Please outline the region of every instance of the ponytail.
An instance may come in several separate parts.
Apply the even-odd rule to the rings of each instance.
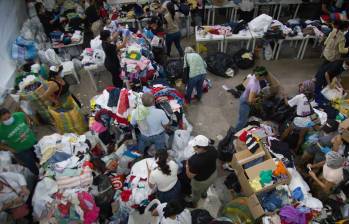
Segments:
[[[169,165],[167,163],[168,155],[167,151],[158,151],[155,156],[155,158],[157,162],[158,167],[163,173],[167,175],[171,175],[171,171]]]

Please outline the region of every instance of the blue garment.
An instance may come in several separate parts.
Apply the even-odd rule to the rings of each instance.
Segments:
[[[165,133],[165,132],[162,133],[157,135],[151,136],[148,137],[141,134],[139,135],[138,142],[139,150],[143,155],[145,149],[153,144],[155,145],[156,150],[166,150]]]
[[[298,201],[302,201],[304,199],[304,195],[301,189],[301,187],[299,187],[295,188],[292,192],[292,198]]]
[[[250,107],[247,101],[242,97],[241,96],[239,101],[240,105],[239,110],[239,115],[237,124],[235,128],[236,131],[239,131],[245,127],[248,121],[250,111]]]
[[[55,152],[55,153],[47,162],[51,164],[54,164],[68,159],[72,156],[66,153],[62,152],[57,151],[59,152]]]
[[[158,199],[159,199],[161,203],[167,203],[171,201],[180,199],[181,197],[181,185],[179,180],[177,180],[177,182],[173,187],[172,189],[166,192],[164,192],[158,191],[157,196],[158,194]]]
[[[197,96],[200,100],[202,96],[202,88],[204,81],[204,74],[202,74],[189,79],[188,81],[186,95],[186,99],[190,104],[192,92],[195,86],[197,92]]]
[[[180,43],[181,39],[181,34],[179,31],[175,33],[166,34],[166,39],[165,39],[167,51],[167,55],[170,56],[172,44],[174,43],[181,57],[183,57],[184,53],[182,48],[181,47]]]
[[[170,96],[177,100],[177,102],[181,105],[185,104],[184,103],[183,99],[175,93],[176,89],[172,88],[166,88],[164,89],[163,89],[154,94],[155,97],[166,96]]]
[[[270,191],[272,192],[262,193],[260,196],[260,200],[262,207],[266,210],[270,212],[274,212],[277,208],[278,209],[282,207],[282,201],[280,197],[279,196],[276,191]]]
[[[109,107],[116,107],[118,103],[119,100],[120,90],[119,88],[117,88],[113,89],[113,90],[109,92],[109,97],[107,105]]]

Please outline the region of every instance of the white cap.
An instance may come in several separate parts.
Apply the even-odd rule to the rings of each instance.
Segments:
[[[190,141],[189,140],[189,145],[193,147],[197,146],[202,147],[207,147],[209,144],[210,140],[206,137],[202,135],[199,135],[197,136],[193,139]]]
[[[50,66],[50,71],[57,72],[59,71],[59,66]]]

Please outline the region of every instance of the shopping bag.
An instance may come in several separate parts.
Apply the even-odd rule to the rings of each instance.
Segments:
[[[63,134],[64,133],[75,133],[80,135],[84,133],[88,130],[87,125],[81,112],[78,106],[75,102],[73,98],[69,96],[66,101],[62,104],[60,106],[56,107],[49,106],[48,110],[52,117],[54,121],[56,127],[59,133]]]

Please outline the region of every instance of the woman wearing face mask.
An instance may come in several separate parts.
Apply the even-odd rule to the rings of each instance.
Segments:
[[[30,127],[31,121],[27,118],[23,112],[16,112],[11,114],[6,108],[1,108],[0,111],[0,149],[12,152],[17,160],[24,166],[31,170],[32,174],[38,175],[39,172],[36,163],[37,158],[34,152],[34,146],[37,142],[36,137],[34,133]]]
[[[148,169],[149,179],[149,185],[152,187],[157,187],[158,191],[158,196],[159,200],[163,203],[168,202],[172,200],[179,199],[181,195],[181,186],[177,176],[178,170],[178,165],[172,160],[168,160],[168,155],[167,151],[158,151],[155,156],[157,167],[153,170]]]

